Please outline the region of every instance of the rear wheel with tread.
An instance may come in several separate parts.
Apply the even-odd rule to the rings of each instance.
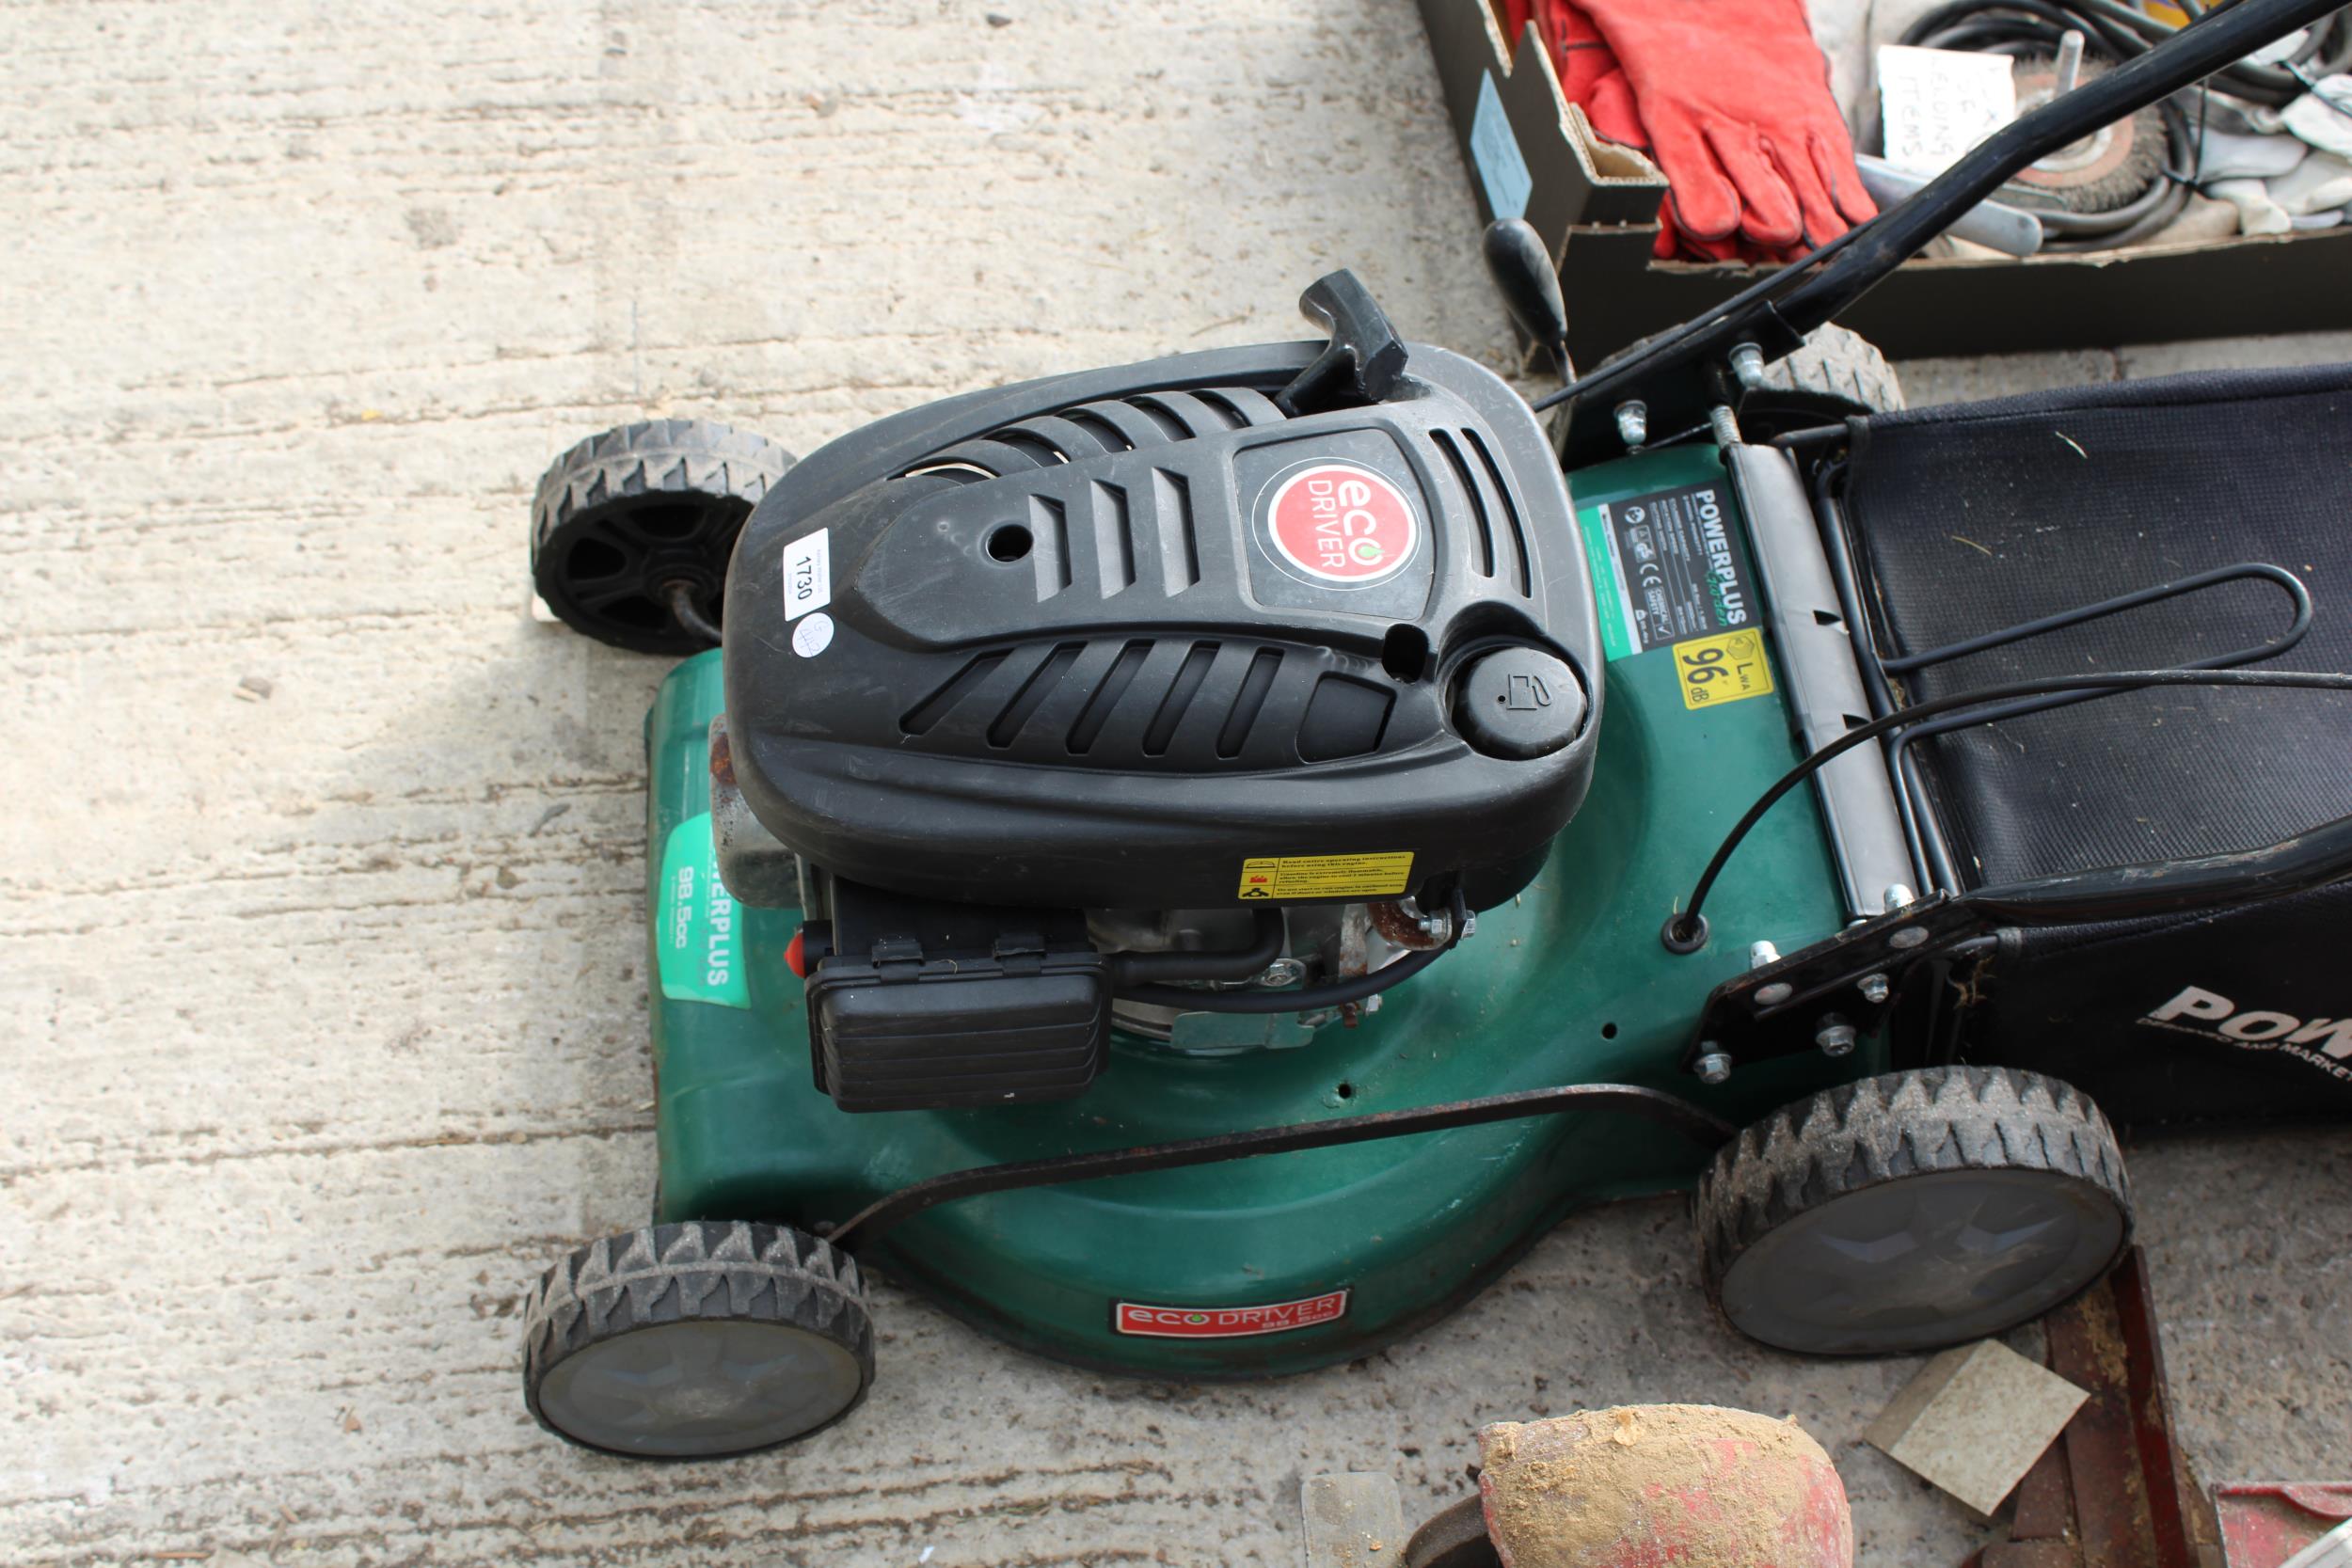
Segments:
[[[1951,1067],[1885,1074],[1819,1094],[1748,1128],[1720,1152],[1702,1180],[1696,1206],[1708,1292],[1741,1332],[1783,1349],[1828,1354],[1889,1354],[1934,1349],[1995,1334],[2061,1305],[2105,1275],[2129,1243],[2132,1208],[2121,1153],[2105,1117],[2080,1091],[2055,1080],[2016,1069]]]
[[[1850,417],[1899,411],[1907,405],[1894,368],[1872,343],[1848,329],[1832,323],[1815,330],[1796,351],[1764,366],[1761,385],[1743,393],[1737,412],[1743,439],[1755,442],[1802,428],[1836,424]]]
[[[786,1227],[742,1222],[691,1222],[651,1227],[593,1243],[548,1270],[526,1305],[525,1402],[543,1425],[572,1443],[633,1457],[671,1459],[723,1457],[794,1441],[839,1419],[861,1401],[874,1375],[874,1337],[855,1261],[819,1239]]]
[[[578,444],[557,459],[541,479],[532,511],[532,566],[534,590],[560,620],[600,641],[639,652],[685,655],[709,646],[720,620],[727,563],[746,517],[796,461],[789,451],[756,434],[701,420],[659,420],[617,427]]]

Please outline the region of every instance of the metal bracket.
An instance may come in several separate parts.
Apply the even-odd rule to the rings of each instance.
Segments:
[[[750,907],[788,908],[803,906],[800,858],[755,819],[738,784],[724,713],[713,719],[709,730],[712,833],[723,884],[737,901]]]
[[[1851,925],[1821,942],[1733,976],[1709,993],[1683,1058],[1684,1070],[1697,1072],[1702,1056],[1727,1056],[1733,1065],[1805,1053],[1842,1053],[1855,1036],[1868,1037],[1883,1028],[1906,974],[1926,958],[1947,956],[1962,943],[1988,933],[1983,913],[1963,900],[1939,895]]]

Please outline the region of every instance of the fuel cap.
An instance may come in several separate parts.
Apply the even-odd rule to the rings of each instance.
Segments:
[[[1568,662],[1535,647],[1518,646],[1496,650],[1475,658],[1459,682],[1454,715],[1457,730],[1475,750],[1489,755],[1516,761],[1544,756],[1569,743],[1581,729],[1588,706],[1582,684]]]

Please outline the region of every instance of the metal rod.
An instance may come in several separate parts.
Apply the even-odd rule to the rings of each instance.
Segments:
[[[2289,671],[2170,669],[2074,674],[2009,683],[1931,700],[1851,729],[1806,756],[1761,794],[1728,832],[1693,885],[1690,899],[1667,921],[1667,938],[1703,931],[1700,910],[1731,856],[1770,808],[1833,759],[1856,747],[1875,741],[1903,724],[1964,709],[1984,708],[2014,699],[2082,690],[2108,693],[2163,687],[2352,690],[2352,673]]]
[[[2056,58],[2054,97],[2074,91],[2079,82],[2086,40],[2084,33],[2074,28],[2069,28],[2061,35]]]
[[[1963,896],[1965,906],[1993,922],[2047,925],[2106,921],[2184,911],[2208,911],[2308,891],[2352,875],[2352,816],[2346,816],[2260,848],[2055,875],[2029,881],[1980,889]]]
[[[1885,676],[1915,671],[2232,580],[2268,580],[2287,593],[2294,614],[2276,642],[2249,646],[2183,667],[2189,669],[2227,669],[2280,655],[2300,641],[2312,624],[2312,609],[2308,591],[2298,578],[2273,563],[2243,562],[2193,575],[1899,658],[1883,658],[1863,606],[1857,573],[1836,488],[1847,465],[1842,461],[1817,466],[1809,487],[1825,549],[1875,718],[1885,718],[1900,710]],[[1897,730],[1883,748],[1896,789],[1899,814],[1912,857],[1933,886],[1956,895],[1964,891],[1954,856],[1939,824],[1913,744],[1917,740],[1982,723],[2094,699],[2103,693],[2082,692],[2035,700]]]
[[[2201,573],[1901,658],[1882,661],[1883,671],[1901,673],[1965,657],[2169,598],[2237,580],[2268,580],[2286,590],[2294,612],[2290,624],[2275,641],[2249,645],[2179,666],[2187,670],[2232,669],[2278,657],[2300,642],[2312,625],[2312,606],[2304,584],[2283,569],[2268,562],[2244,562]],[[1943,734],[2095,700],[2109,693],[2079,692],[2018,701],[1899,729],[1888,741],[1887,753],[1904,800],[1907,828],[1915,810],[1923,818],[1932,812],[1915,743]],[[1956,863],[1941,832],[1915,832],[1915,842],[1928,853],[1927,867],[1939,887],[1957,894],[1963,891]],[[1866,660],[1875,652],[1865,648]]]
[[[2222,668],[2286,651],[2301,641],[2311,626],[2313,610],[2307,588],[2291,573],[2273,563],[2245,562],[2191,575],[1925,651],[1881,661],[1885,672],[1899,674],[1950,661],[2230,581],[2259,579],[2274,582],[2288,594],[2294,612],[2289,627],[2274,641],[2240,649],[2185,668]]]
[[[1847,466],[1842,459],[1817,467],[1809,485],[1817,521],[1849,634],[1854,648],[1873,718],[1885,718],[1900,706],[1886,677],[1858,579],[1858,573],[1836,490]],[[1912,863],[1932,887],[1947,892],[1959,891],[1943,834],[1908,760],[1890,745],[1884,754],[1893,777],[1898,811]]]

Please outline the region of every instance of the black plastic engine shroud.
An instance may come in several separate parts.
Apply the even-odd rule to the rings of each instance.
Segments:
[[[1600,643],[1581,547],[1565,484],[1534,416],[1502,380],[1456,354],[1416,344],[1389,400],[1286,418],[1270,399],[1322,346],[1298,343],[1209,351],[965,394],[886,419],[816,451],[773,488],[744,527],[728,577],[724,678],[737,779],[754,816],[784,844],[834,873],[918,897],[1055,907],[1214,908],[1242,897],[1245,860],[1409,851],[1411,889],[1458,884],[1482,908],[1523,887],[1588,787],[1598,723]],[[1482,752],[1458,717],[1469,670],[1498,653],[1558,678],[1557,657],[1581,690],[1528,688],[1555,708],[1552,750],[1531,756]],[[1376,564],[1286,557],[1269,530],[1274,499],[1301,479],[1384,498],[1384,553]],[[1394,524],[1399,501],[1413,516],[1407,540]],[[1480,701],[1502,689],[1486,664]]]

